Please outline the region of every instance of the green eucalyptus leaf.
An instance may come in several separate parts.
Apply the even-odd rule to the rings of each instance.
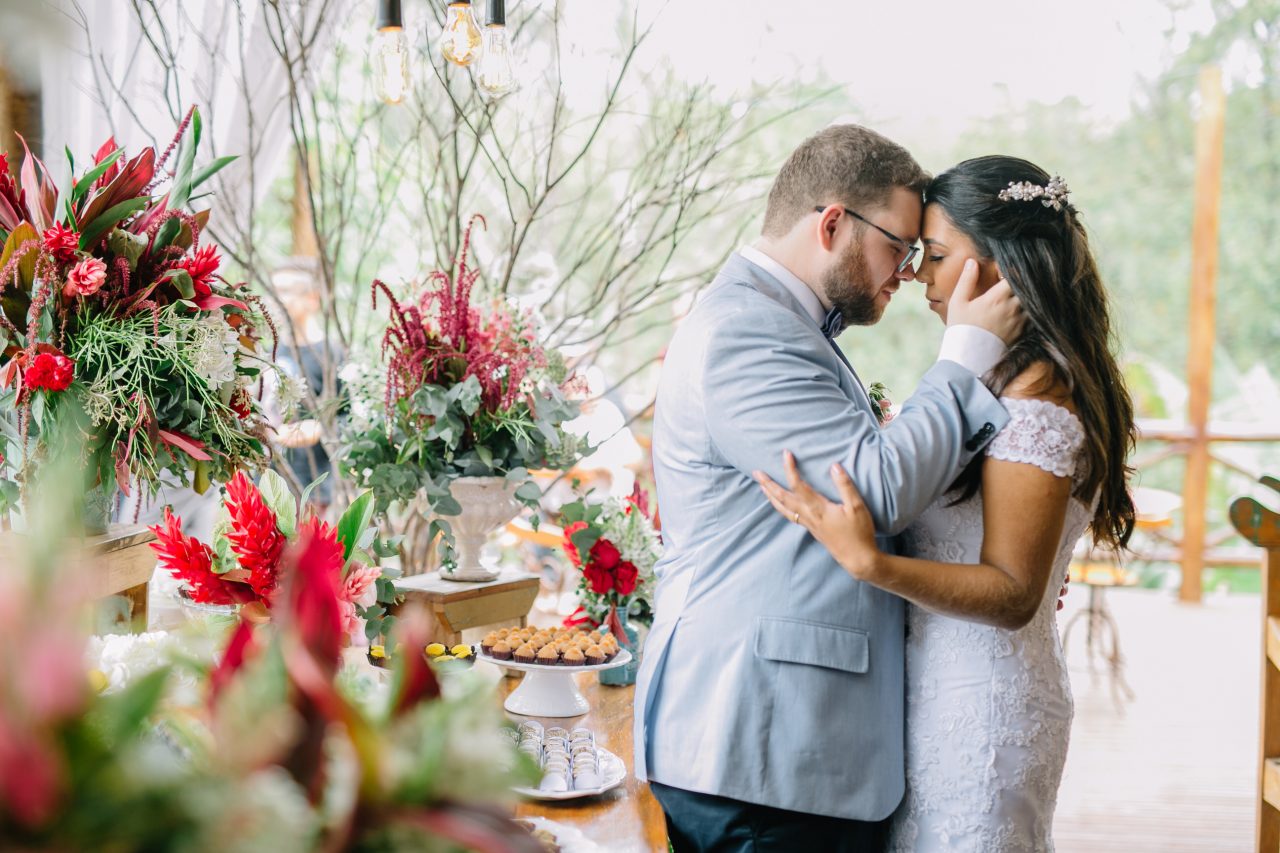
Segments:
[[[542,495],[542,489],[534,481],[529,481],[520,486],[515,492],[514,496],[520,501],[535,503],[541,499]]]

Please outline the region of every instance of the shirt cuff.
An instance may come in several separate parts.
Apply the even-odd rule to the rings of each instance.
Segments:
[[[1004,356],[1008,348],[1000,337],[985,329],[970,325],[958,325],[946,327],[937,360],[950,360],[960,365],[981,378],[994,368]]]

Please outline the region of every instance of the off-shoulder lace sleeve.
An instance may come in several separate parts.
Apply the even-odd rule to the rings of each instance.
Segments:
[[[1045,400],[1002,397],[1000,401],[1011,415],[1009,423],[988,445],[985,453],[992,458],[1034,465],[1058,477],[1069,477],[1075,473],[1085,437],[1083,427],[1078,417],[1063,407]]]

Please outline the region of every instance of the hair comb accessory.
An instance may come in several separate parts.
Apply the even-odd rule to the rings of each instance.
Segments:
[[[999,193],[999,199],[1003,201],[1031,201],[1039,199],[1043,205],[1060,211],[1066,203],[1070,191],[1065,181],[1059,176],[1054,176],[1046,185],[1042,186],[1028,182],[1010,182],[1007,188]]]

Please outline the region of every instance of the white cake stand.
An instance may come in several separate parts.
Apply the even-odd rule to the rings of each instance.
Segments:
[[[625,665],[633,659],[630,651],[624,648],[611,661],[597,665],[570,666],[521,663],[513,660],[498,660],[482,653],[476,654],[476,660],[526,673],[520,685],[505,699],[504,708],[515,714],[534,717],[572,717],[586,714],[589,710],[589,704],[578,688],[573,676],[578,673],[603,671]]]

